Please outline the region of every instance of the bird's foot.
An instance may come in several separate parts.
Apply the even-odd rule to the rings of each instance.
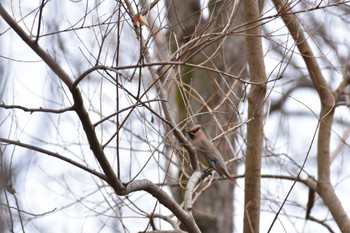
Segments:
[[[212,172],[210,168],[208,168],[202,171],[203,173],[201,179],[205,179],[207,176],[211,176],[212,174]]]
[[[211,168],[208,168],[203,171],[203,172],[208,175],[212,175],[212,173]]]

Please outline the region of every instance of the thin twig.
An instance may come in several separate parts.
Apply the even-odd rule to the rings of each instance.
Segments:
[[[92,174],[98,177],[103,180],[107,181],[107,180],[106,176],[102,173],[98,172],[97,171],[77,162],[62,155],[56,152],[53,152],[36,146],[18,141],[10,140],[11,139],[0,138],[0,142],[5,143],[9,145],[12,145],[17,146],[42,153],[59,159],[79,168]]]
[[[35,41],[37,44],[40,36],[40,31],[42,18],[42,14],[45,3],[45,0],[42,0],[42,2],[40,6],[39,15],[38,24],[37,35]]]
[[[29,113],[37,112],[54,113],[63,113],[68,111],[72,111],[74,110],[73,107],[68,107],[60,109],[53,109],[40,107],[38,108],[30,108],[19,105],[12,105],[0,104],[0,108],[9,109],[20,109],[26,112],[31,112]]]

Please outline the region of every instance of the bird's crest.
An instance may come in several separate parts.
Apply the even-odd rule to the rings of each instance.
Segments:
[[[195,134],[200,130],[201,130],[201,126],[200,125],[196,125],[194,126],[187,132],[191,139],[194,139],[195,138]]]

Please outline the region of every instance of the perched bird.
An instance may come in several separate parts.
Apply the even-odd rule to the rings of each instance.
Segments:
[[[213,169],[218,172],[221,177],[225,176],[231,180],[234,180],[230,175],[227,168],[222,156],[215,146],[210,142],[202,130],[200,125],[197,125],[193,127],[187,132],[189,136],[194,147],[195,147],[197,152],[199,152],[200,156],[204,157],[204,161],[200,157],[199,159],[202,163],[205,162],[207,166],[208,164]]]

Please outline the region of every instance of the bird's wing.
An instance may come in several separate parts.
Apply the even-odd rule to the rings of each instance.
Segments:
[[[221,177],[227,176],[226,177],[232,180],[233,179],[229,173],[226,165],[220,153],[211,143],[206,141],[202,140],[200,143],[199,148],[198,148],[204,156],[208,161],[213,169],[217,171]],[[204,149],[205,148],[210,148],[213,150],[209,152]],[[208,145],[209,143],[211,144],[209,145]]]
[[[219,173],[219,175],[223,177],[223,175],[218,166],[217,165],[217,157],[212,153],[219,153],[215,147],[214,148],[212,144],[208,145],[210,143],[203,140],[202,140],[197,148],[209,163],[212,168]],[[210,152],[205,149],[206,148],[212,148],[212,151]]]
[[[211,145],[207,144],[209,143],[203,140],[201,140],[199,144],[197,149],[202,153],[209,162],[214,162],[214,163],[216,162],[216,158],[215,157],[211,152],[207,150],[208,147],[209,149]]]

